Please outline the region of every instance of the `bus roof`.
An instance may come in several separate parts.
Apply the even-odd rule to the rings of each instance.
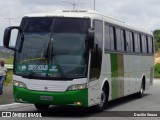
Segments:
[[[50,16],[59,17],[67,17],[82,18],[89,18],[94,19],[107,21],[105,22],[109,23],[122,27],[135,31],[151,35],[152,35],[154,34],[150,31],[147,31],[140,28],[137,28],[133,26],[131,26],[123,21],[121,20],[110,16],[104,15],[96,11],[92,10],[57,10],[55,11],[50,13],[46,13],[30,14],[24,16],[27,17],[52,17]]]

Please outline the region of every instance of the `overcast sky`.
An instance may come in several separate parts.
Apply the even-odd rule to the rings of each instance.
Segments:
[[[116,18],[121,19],[127,23],[128,23],[134,26],[140,27],[147,30],[152,31],[156,29],[160,29],[160,0],[96,0],[96,10],[106,15],[112,16]],[[72,9],[72,5],[62,2],[62,0],[0,0],[0,45],[2,45],[3,34],[4,30],[8,25],[9,27],[9,20],[4,18],[15,18],[11,20],[11,25],[19,25],[22,17],[26,14],[34,13],[47,12],[51,12],[58,9]],[[80,9],[93,9],[93,6],[94,0],[67,0],[71,2],[82,3],[86,3],[84,4],[80,4],[75,8]]]

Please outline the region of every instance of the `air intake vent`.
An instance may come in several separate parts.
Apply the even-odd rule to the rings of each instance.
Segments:
[[[64,10],[61,12],[87,12],[87,10]]]

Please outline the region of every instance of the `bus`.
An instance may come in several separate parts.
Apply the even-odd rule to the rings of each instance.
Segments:
[[[58,10],[51,13],[31,14],[25,15],[22,19],[20,26],[11,26],[5,29],[3,43],[5,47],[15,51],[14,58],[13,81],[13,93],[15,102],[22,103],[27,103],[34,104],[38,110],[47,109],[51,105],[65,105],[83,107],[91,107],[98,111],[103,111],[109,101],[133,94],[135,94],[139,97],[143,96],[145,90],[149,89],[153,83],[154,57],[153,33],[151,32],[133,27],[118,19],[103,15],[98,12],[90,10]],[[10,45],[11,34],[15,28],[18,32],[15,47]]]

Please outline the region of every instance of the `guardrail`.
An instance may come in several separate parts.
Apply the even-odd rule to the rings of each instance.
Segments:
[[[11,64],[5,64],[5,67],[8,69],[13,69],[13,65]]]

